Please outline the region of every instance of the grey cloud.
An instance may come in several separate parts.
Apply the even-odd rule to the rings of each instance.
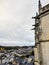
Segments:
[[[35,15],[38,10],[38,0],[0,0],[0,45],[34,45],[34,41],[35,43],[34,38],[34,31],[29,30],[32,28],[32,24],[34,24],[34,20],[32,20],[32,16],[36,16]],[[46,1],[48,0],[44,0]]]

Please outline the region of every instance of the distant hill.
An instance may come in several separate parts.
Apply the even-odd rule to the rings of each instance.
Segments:
[[[35,46],[0,46],[0,48],[9,49],[13,49],[24,48],[32,47],[33,48]]]

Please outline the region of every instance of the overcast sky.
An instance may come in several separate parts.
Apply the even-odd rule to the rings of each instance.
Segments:
[[[32,46],[33,44],[34,46],[34,31],[31,31],[32,25],[33,23],[34,25],[34,20],[32,20],[32,16],[36,16],[35,15],[38,10],[38,0],[0,0],[0,45],[4,45],[5,46],[6,45],[7,46],[11,45],[9,46],[13,45],[11,46],[15,45],[13,46],[18,45],[23,45],[21,46],[28,45],[26,46],[30,45]],[[49,0],[41,0],[42,6],[43,6],[49,3]]]

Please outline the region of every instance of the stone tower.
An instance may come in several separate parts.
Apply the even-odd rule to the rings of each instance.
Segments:
[[[36,14],[36,17],[31,17],[34,18],[35,18],[35,25],[32,25],[36,27],[34,28],[35,30],[35,42],[34,55],[34,64],[37,65],[49,65],[49,4],[45,5],[47,6],[42,7],[41,4],[40,0],[39,1],[39,14]]]

